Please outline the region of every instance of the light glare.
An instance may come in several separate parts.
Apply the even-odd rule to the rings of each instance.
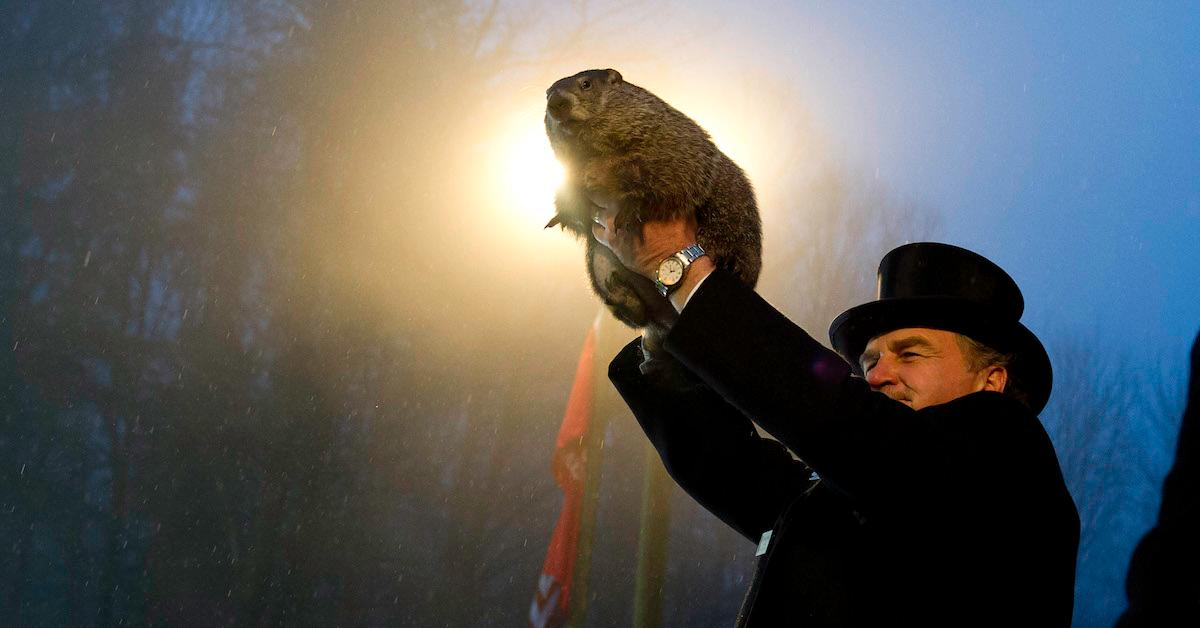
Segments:
[[[554,214],[553,198],[555,190],[564,182],[565,170],[555,157],[543,130],[539,125],[521,131],[512,140],[507,158],[506,171],[510,201],[515,208],[530,219],[544,223]]]

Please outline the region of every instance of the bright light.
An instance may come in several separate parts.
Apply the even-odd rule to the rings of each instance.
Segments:
[[[577,238],[556,228],[543,228],[555,214],[554,197],[565,178],[564,168],[555,159],[543,126],[541,112],[545,106],[543,94],[539,90],[526,102],[514,104],[509,111],[501,112],[489,122],[490,132],[483,135],[464,167],[477,169],[481,176],[463,181],[464,192],[469,194],[473,219],[461,226],[473,233],[464,237],[480,237],[504,257],[495,262],[509,272],[525,272],[555,264],[575,267],[581,257],[581,244]]]
[[[553,193],[562,183],[565,175],[563,167],[555,158],[543,128],[540,124],[521,129],[514,133],[506,151],[505,177],[508,189],[509,203],[526,218],[543,224],[554,215]]]

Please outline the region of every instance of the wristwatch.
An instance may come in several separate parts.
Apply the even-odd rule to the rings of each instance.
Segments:
[[[688,267],[698,258],[706,254],[702,247],[697,244],[691,244],[673,255],[668,257],[661,262],[656,272],[655,284],[661,295],[665,297],[676,287],[680,284]]]

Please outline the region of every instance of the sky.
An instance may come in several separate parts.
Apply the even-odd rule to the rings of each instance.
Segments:
[[[741,6],[710,2],[714,37],[727,39],[725,64],[770,65],[790,77],[831,148],[852,167],[879,177],[898,194],[942,212],[945,239],[983,253],[1011,272],[1026,292],[1026,320],[1034,330],[1071,332],[1089,339],[1124,338],[1122,345],[1164,351],[1180,361],[1200,325],[1200,285],[1195,251],[1200,250],[1200,38],[1200,5],[1109,4],[855,3],[764,3]]]

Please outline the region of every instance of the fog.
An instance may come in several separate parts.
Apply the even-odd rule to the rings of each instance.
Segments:
[[[955,240],[1013,266],[1057,368],[1055,396],[1043,415],[1084,520],[1075,625],[1110,625],[1124,607],[1122,586],[1130,549],[1153,520],[1159,484],[1170,462],[1182,401],[1188,307],[1163,306],[1164,330],[1133,346],[1098,347],[1096,339],[1118,326],[1145,327],[1144,318],[1077,316],[1054,294],[1060,285],[1032,268],[1058,263],[1016,243],[1037,235],[957,206],[967,182],[986,175],[950,137],[1000,135],[1012,128],[966,73],[923,72],[876,86],[889,53],[915,54],[916,44],[863,48],[855,20],[885,20],[880,8],[824,13],[820,4],[799,8],[655,3],[200,1],[66,3],[30,0],[0,11],[0,343],[0,501],[6,558],[0,566],[0,617],[6,625],[245,624],[480,626],[525,624],[562,497],[550,465],[584,337],[600,313],[595,414],[606,422],[586,626],[630,623],[646,439],[603,378],[605,363],[635,333],[601,312],[584,273],[582,243],[545,224],[553,213],[554,174],[542,128],[546,86],[581,69],[612,67],[697,120],[746,172],[756,188],[767,240],[760,292],[821,341],[836,314],[873,296],[877,259],[896,244],[922,239]],[[730,626],[752,574],[755,548],[672,487],[663,588],[663,626]],[[940,111],[856,119],[872,95],[887,94],[903,112],[917,109],[934,88]],[[1164,210],[1171,222],[1195,215],[1195,183],[1187,206]],[[982,111],[983,131],[964,122],[966,110]],[[1172,286],[1194,268],[1163,268]],[[1013,201],[999,183],[984,198]],[[1013,151],[1051,149],[1014,140]]]

